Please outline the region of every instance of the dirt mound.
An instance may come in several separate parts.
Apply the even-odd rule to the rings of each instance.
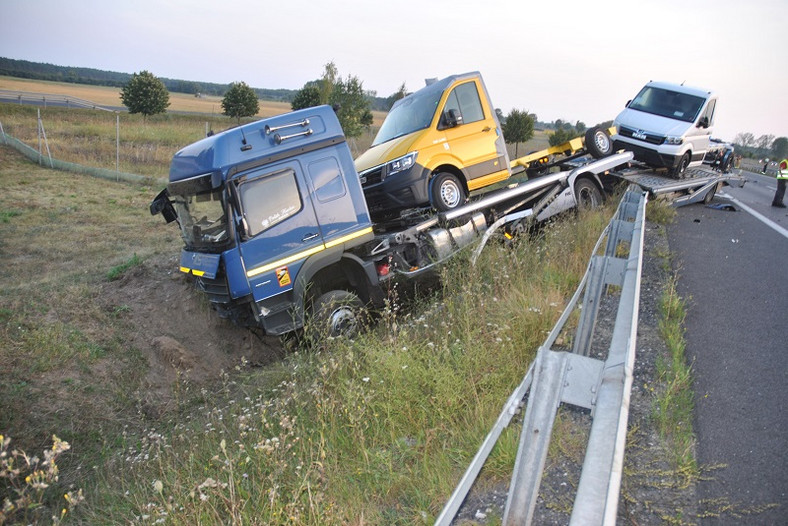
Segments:
[[[220,378],[223,371],[230,371],[240,364],[265,365],[280,359],[285,354],[277,338],[263,336],[260,331],[237,326],[230,321],[221,319],[211,308],[207,298],[195,288],[191,278],[178,271],[178,258],[162,258],[148,261],[128,271],[120,279],[104,284],[101,296],[104,307],[118,316],[128,331],[125,344],[140,351],[147,359],[150,366],[143,383],[141,399],[154,403],[159,410],[170,400],[176,382],[187,382],[193,385],[205,384]]]

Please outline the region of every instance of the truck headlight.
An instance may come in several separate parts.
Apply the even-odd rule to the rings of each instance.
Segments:
[[[418,152],[414,151],[407,154],[406,155],[391,161],[386,164],[386,175],[390,176],[398,172],[410,169],[415,163]]]
[[[665,139],[665,144],[674,145],[681,145],[683,142],[683,138],[679,136],[667,136]]]

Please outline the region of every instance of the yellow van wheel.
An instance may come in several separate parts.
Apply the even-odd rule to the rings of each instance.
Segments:
[[[430,185],[431,203],[433,207],[439,211],[446,211],[454,209],[464,203],[466,198],[464,187],[458,177],[451,173],[447,172],[440,172],[432,180]]]

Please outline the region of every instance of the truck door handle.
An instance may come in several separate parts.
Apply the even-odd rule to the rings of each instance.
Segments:
[[[491,127],[487,126],[482,129],[483,132],[487,132],[491,130]]]
[[[311,234],[307,234],[302,238],[302,242],[306,242],[316,238],[319,237],[319,233],[309,233]]]

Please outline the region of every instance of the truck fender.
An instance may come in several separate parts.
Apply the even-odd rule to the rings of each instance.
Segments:
[[[305,309],[310,294],[319,294],[328,290],[312,290],[316,285],[316,281],[321,281],[326,276],[335,275],[348,284],[331,285],[330,281],[323,288],[348,288],[355,293],[366,303],[370,302],[379,307],[383,302],[382,293],[378,284],[378,276],[373,262],[366,262],[352,253],[344,252],[342,247],[338,246],[326,250],[307,259],[295,280],[293,291],[293,313],[297,326],[302,326],[304,321]]]

